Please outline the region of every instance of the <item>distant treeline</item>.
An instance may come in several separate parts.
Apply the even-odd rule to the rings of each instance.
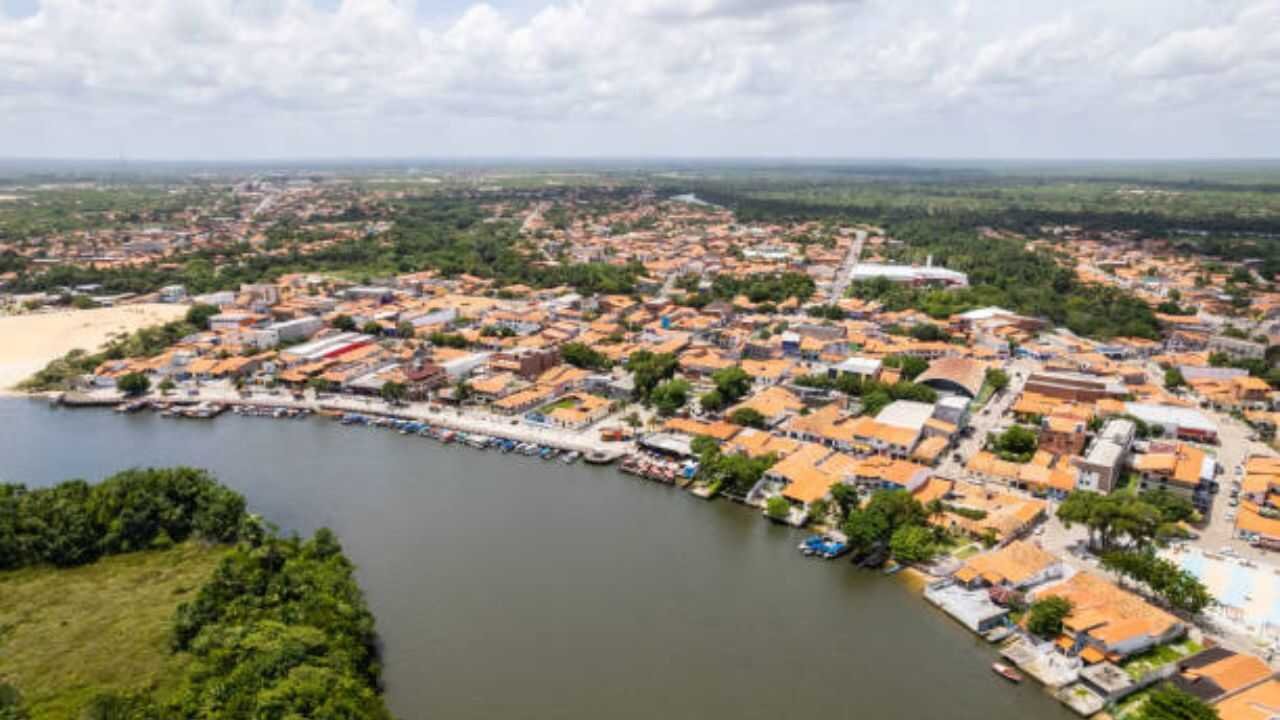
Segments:
[[[319,530],[312,540],[283,539],[246,512],[244,498],[199,469],[179,468],[124,471],[94,486],[78,479],[49,488],[30,490],[20,485],[0,485],[0,568],[14,568],[42,564],[77,566],[106,555],[162,547],[187,539],[237,544],[191,603],[179,605],[172,628],[172,649],[193,656],[175,697],[160,700],[145,692],[110,693],[94,697],[84,716],[122,720],[183,719],[336,718],[385,720],[390,717],[379,692],[380,669],[373,618],[354,578],[354,570],[331,531]]]
[[[1068,210],[1039,207],[1026,207],[1014,202],[991,202],[991,208],[951,208],[929,203],[926,194],[917,204],[893,205],[866,200],[833,198],[829,201],[814,201],[800,197],[802,191],[831,190],[830,184],[800,184],[794,187],[770,185],[760,187],[707,183],[680,187],[708,202],[732,208],[741,222],[768,222],[818,220],[855,221],[892,224],[936,217],[966,227],[996,227],[1034,234],[1044,225],[1075,225],[1087,230],[1133,230],[1153,235],[1162,235],[1181,230],[1221,233],[1280,234],[1280,216],[1248,215],[1219,211],[1187,216],[1145,211]],[[965,191],[957,191],[957,187],[939,188],[939,194],[966,196],[983,199],[984,183],[973,185]],[[763,192],[783,193],[796,190],[796,198],[762,197]],[[1261,192],[1278,192],[1276,188],[1267,185]],[[1230,190],[1244,192],[1237,186],[1230,186]]]
[[[402,201],[392,212],[395,223],[384,236],[341,241],[326,247],[308,248],[315,231],[286,224],[271,230],[271,240],[286,252],[268,255],[244,243],[225,248],[200,250],[185,256],[179,269],[162,268],[158,265],[102,269],[60,264],[35,273],[29,266],[10,286],[16,292],[48,291],[63,287],[98,284],[108,293],[147,293],[169,284],[183,284],[190,293],[206,293],[274,279],[284,274],[300,272],[336,272],[361,280],[432,269],[450,277],[465,273],[494,280],[500,285],[521,283],[536,287],[567,285],[586,293],[632,293],[636,279],[643,274],[643,267],[635,263],[623,266],[601,263],[540,263],[518,248],[519,230],[512,222],[486,222],[487,215],[477,202],[464,198],[436,196]],[[305,236],[306,242],[294,242]]]

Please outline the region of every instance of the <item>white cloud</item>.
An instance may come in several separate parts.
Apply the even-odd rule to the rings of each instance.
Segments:
[[[551,0],[527,12],[477,2],[446,22],[427,24],[411,0],[346,0],[323,10],[308,0],[44,0],[34,16],[0,19],[0,155],[140,155],[567,154],[733,154],[886,155],[1064,154],[1068,148],[1096,148],[1092,154],[1278,154],[1265,124],[1278,102],[1275,77],[1280,76],[1280,4],[1273,0],[1167,0],[1156,13],[1146,0],[1083,0],[1068,6],[1012,0],[901,2],[881,0]],[[1142,144],[1179,134],[1162,131],[1135,137],[1132,127],[1144,123],[1191,137],[1178,147]],[[1225,123],[1204,120],[1215,112],[1232,119]]]

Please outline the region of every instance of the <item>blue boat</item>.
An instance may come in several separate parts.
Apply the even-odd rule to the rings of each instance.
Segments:
[[[807,556],[815,556],[830,559],[838,557],[849,550],[849,544],[829,536],[812,535],[804,540],[797,548]]]

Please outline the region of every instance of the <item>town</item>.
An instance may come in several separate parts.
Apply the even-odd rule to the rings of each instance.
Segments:
[[[12,316],[166,304],[173,320],[58,358],[21,385],[67,406],[98,405],[199,420],[226,412],[282,418],[311,414],[484,449],[616,465],[623,472],[748,507],[768,521],[808,529],[798,552],[919,578],[922,597],[997,646],[1005,661],[994,668],[1015,682],[1030,674],[1079,715],[1125,717],[1177,690],[1215,708],[1223,720],[1260,717],[1254,707],[1280,707],[1280,681],[1273,677],[1280,626],[1280,458],[1273,444],[1280,402],[1274,352],[1280,345],[1280,295],[1263,260],[1212,257],[1136,233],[1047,224],[1034,235],[983,227],[980,239],[1037,262],[1081,288],[1110,293],[1095,307],[1064,300],[1060,317],[988,303],[968,266],[879,224],[822,220],[745,220],[712,199],[643,187],[510,184],[485,176],[374,183],[281,176],[173,190],[164,203],[131,213],[105,211],[97,228],[43,226],[1,246],[0,298]],[[448,247],[405,236],[415,223],[465,227],[484,262],[461,262]],[[370,254],[412,247],[425,253],[425,263],[393,268]],[[1123,306],[1134,310],[1106,332],[1099,309]],[[419,191],[453,193],[444,206],[414,205]],[[48,198],[71,190],[34,187],[28,197]]]

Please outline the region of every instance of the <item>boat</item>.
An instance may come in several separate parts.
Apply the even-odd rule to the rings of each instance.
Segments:
[[[598,450],[593,450],[584,457],[585,461],[590,464],[603,465],[608,464],[613,461],[614,457],[613,456]]]
[[[581,455],[578,451],[572,451],[567,453],[561,457],[561,461],[567,464],[571,464],[577,461]]]
[[[992,670],[998,674],[1014,683],[1018,683],[1023,680],[1023,676],[1013,668],[1002,663],[997,662],[992,664]]]

